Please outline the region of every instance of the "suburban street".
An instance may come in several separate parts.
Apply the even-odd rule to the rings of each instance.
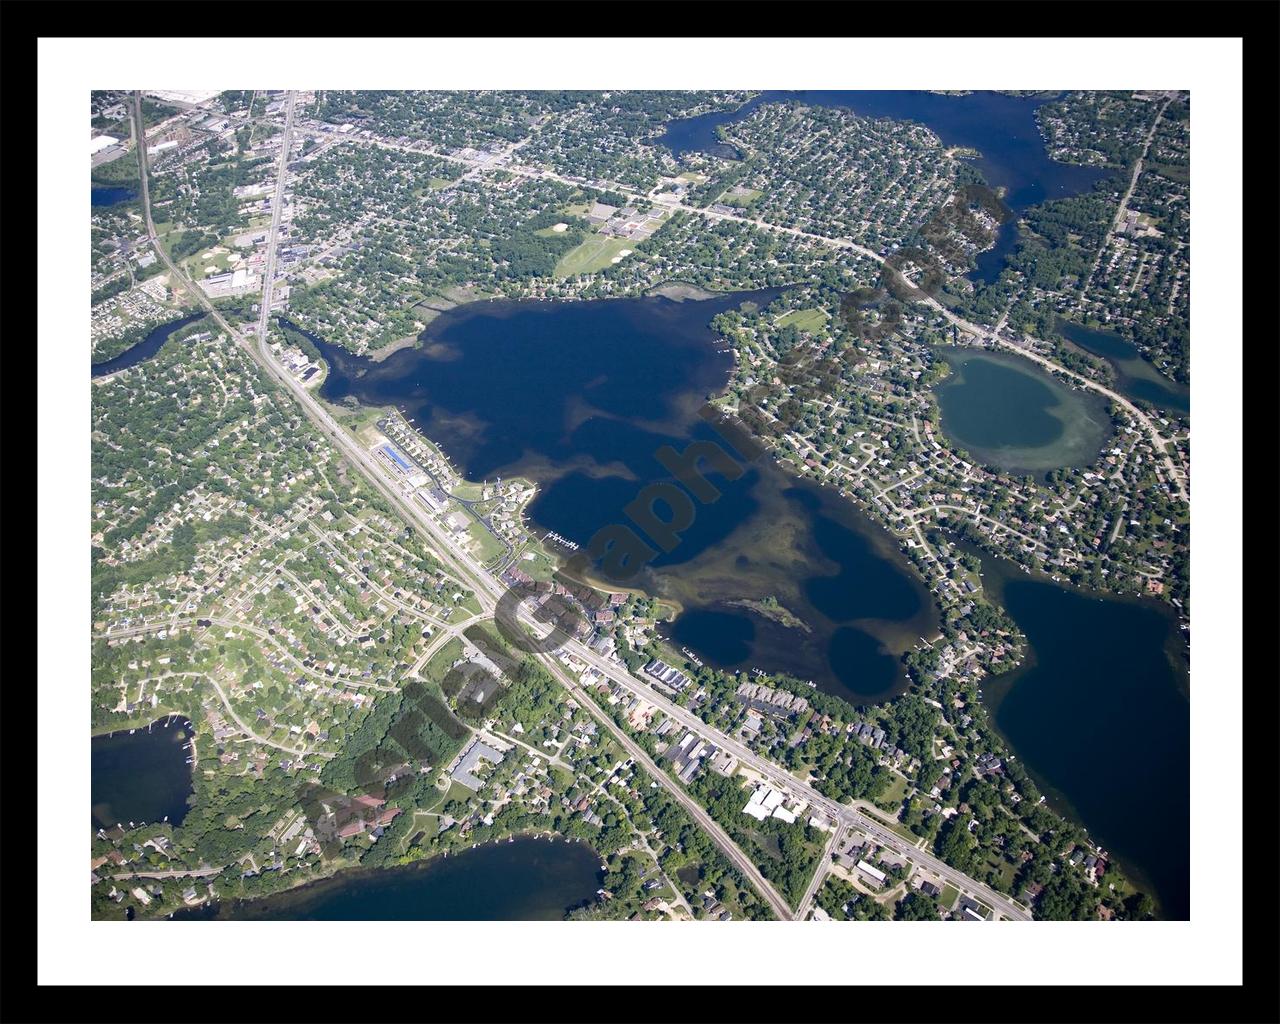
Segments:
[[[921,293],[920,300],[937,311],[960,330],[1029,359],[1054,373],[1061,374],[1117,404],[1135,419],[1148,436],[1169,480],[1183,501],[1189,503],[1186,474],[1175,462],[1168,450],[1168,442],[1155,427],[1150,418],[1125,397],[1104,385],[1066,368],[1033,350],[1037,340],[1029,336],[1004,337],[1005,317],[992,328],[985,328],[959,317],[932,297]],[[770,223],[762,219],[692,206],[675,200],[661,200],[638,194],[621,184],[606,181],[599,184],[626,197],[630,203],[649,203],[659,209],[696,215],[713,221],[722,220],[748,224],[758,229],[780,233],[831,247],[854,252],[882,266],[888,265],[884,256],[847,238],[826,236]],[[451,155],[429,146],[406,147],[382,140],[345,137],[344,141],[404,152],[425,154],[467,165],[470,169],[460,180],[470,180],[489,167],[500,166],[509,173],[526,177],[551,179],[577,188],[589,183],[583,179],[564,175],[543,168],[515,164],[500,164],[494,159],[479,161]],[[1140,159],[1113,222],[1122,218],[1142,164]],[[1143,152],[1144,157],[1168,101],[1167,99],[1149,130]],[[501,155],[510,158],[532,135],[505,149]],[[317,137],[330,139],[321,133],[311,133]]]
[[[287,93],[286,121],[274,195],[272,225],[269,233],[262,305],[256,348],[245,343],[241,335],[223,318],[202,293],[175,267],[156,240],[146,180],[145,151],[139,150],[142,163],[142,198],[149,236],[175,280],[192,293],[226,333],[243,345],[252,357],[295,396],[308,417],[409,521],[418,524],[439,547],[440,559],[465,582],[474,588],[484,609],[490,613],[503,592],[503,587],[477,564],[422,510],[389,483],[371,456],[324,410],[299,382],[272,358],[267,340],[268,314],[278,237],[279,217],[288,154],[292,137],[295,95]],[[658,782],[671,793],[769,903],[778,917],[786,921],[792,916],[786,904],[751,861],[713,820],[592,702],[572,682],[556,659],[544,655],[542,660],[554,677],[578,697],[582,704]],[[140,95],[135,94],[136,117],[141,125]]]
[[[811,908],[817,893],[826,879],[831,862],[831,854],[845,831],[843,826],[837,826],[831,833],[829,838],[825,844],[818,865],[810,882],[797,908],[796,916],[802,920],[806,918]]]
[[[145,147],[139,146],[142,202],[149,236],[175,282],[191,293],[225,333],[245,347],[249,354],[297,400],[307,416],[337,448],[404,516],[430,538],[441,561],[473,590],[485,613],[491,614],[506,588],[453,540],[449,533],[397,487],[373,458],[272,355],[268,344],[269,316],[287,164],[293,133],[295,93],[287,94],[285,126],[275,185],[256,347],[226,321],[197,287],[174,265],[156,239],[148,191]],[[925,868],[992,908],[996,916],[1014,920],[1031,920],[1031,914],[1019,904],[958,871],[851,807],[836,802],[662,696],[657,690],[633,676],[622,665],[599,656],[581,643],[569,640],[562,649],[650,703],[699,736],[729,753],[774,785],[805,800],[841,828],[856,828],[883,846]],[[777,916],[786,921],[797,916],[720,826],[580,689],[556,658],[541,654],[538,659],[648,772],[681,804],[768,901]],[[883,258],[847,240],[827,239],[769,225],[757,225],[851,248],[883,264]],[[930,299],[931,303],[964,328],[980,334],[982,330],[954,316]],[[1081,378],[1084,383],[1132,409],[1131,405],[1108,390]],[[140,94],[134,93],[135,116],[142,125]],[[1146,418],[1133,409],[1141,423],[1152,430]],[[1039,358],[1058,372],[1070,372]],[[1010,343],[1000,343],[1029,355]],[[704,215],[706,211],[680,207]]]

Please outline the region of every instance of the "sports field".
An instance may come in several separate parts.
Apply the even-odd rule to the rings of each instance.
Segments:
[[[778,326],[783,327],[794,324],[798,330],[808,333],[813,333],[819,330],[824,325],[827,314],[822,309],[814,308],[808,308],[792,311],[778,318],[776,322]]]
[[[622,251],[633,249],[637,243],[632,240],[592,234],[586,240],[563,256],[555,267],[554,276],[563,277],[596,272],[607,268]]]

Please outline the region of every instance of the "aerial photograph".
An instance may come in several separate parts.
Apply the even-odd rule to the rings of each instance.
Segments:
[[[1192,920],[1190,645],[1190,90],[280,90],[248,88],[86,91],[90,154],[91,736],[82,734],[83,690],[67,689],[71,744],[91,744],[90,898],[81,915],[96,921],[540,921],[739,922],[1103,922]],[[156,923],[152,933],[235,932]]]

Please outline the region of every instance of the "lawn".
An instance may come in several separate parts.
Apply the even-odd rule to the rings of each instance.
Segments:
[[[953,885],[948,884],[944,886],[938,899],[939,904],[945,908],[949,909],[954,906],[955,902],[959,896],[959,890]]]
[[[594,234],[563,256],[557,264],[553,272],[555,277],[568,277],[581,274],[595,273],[612,265],[613,259],[623,250],[634,249],[637,243],[628,239],[621,239]]]
[[[760,190],[752,189],[747,189],[740,195],[733,194],[732,190],[725,192],[718,201],[727,205],[744,208],[750,205],[763,194]]]
[[[450,614],[449,619],[450,622],[459,622],[464,620],[481,611],[479,604],[475,599],[473,594],[463,600],[457,603]]]
[[[536,580],[548,580],[559,565],[558,561],[552,558],[535,543],[529,543],[516,564],[521,569]],[[531,559],[527,559],[522,556],[531,553],[535,556]]]
[[[884,794],[875,801],[876,805],[887,812],[895,812],[900,808],[908,790],[908,781],[900,775],[895,774],[891,776],[891,781]]]
[[[376,430],[376,422],[393,411],[393,407],[360,406],[356,411],[340,406],[336,406],[335,418],[355,434],[362,442],[367,444],[373,441]]]
[[[476,543],[476,553],[483,563],[487,563],[502,554],[505,549],[501,542],[479,521],[474,521],[469,524],[468,530],[471,537]]]
[[[454,496],[466,501],[477,501],[481,500],[483,485],[480,483],[460,480],[451,492]]]
[[[464,655],[463,644],[459,638],[454,637],[449,640],[435,653],[422,670],[423,677],[437,684],[441,682],[456,660]]]
[[[983,860],[983,866],[988,869],[993,870],[1000,876],[1003,887],[1007,890],[1012,888],[1017,871],[1016,866],[1003,857],[994,852]]]
[[[794,324],[798,330],[808,333],[815,333],[824,326],[828,315],[824,310],[817,308],[807,308],[792,311],[778,318],[776,322],[777,326],[782,327]]]

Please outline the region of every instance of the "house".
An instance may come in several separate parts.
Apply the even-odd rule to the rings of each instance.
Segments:
[[[660,660],[655,658],[650,660],[643,668],[643,672],[672,689],[679,691],[683,689],[691,683],[690,678],[680,671]]]
[[[350,821],[340,827],[337,833],[338,838],[343,839],[349,838],[362,833],[366,824],[362,820],[357,818]]]

